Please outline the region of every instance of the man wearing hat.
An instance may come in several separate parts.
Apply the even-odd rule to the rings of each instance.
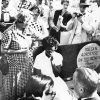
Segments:
[[[87,7],[91,6],[90,5],[86,3],[80,3],[79,5],[81,13],[84,13]]]
[[[74,44],[86,42],[89,40],[88,37],[88,35],[92,36],[89,34],[92,34],[93,30],[92,26],[90,24],[90,19],[87,17],[89,17],[88,13],[85,13],[87,7],[89,7],[89,4],[84,3],[80,3],[79,5],[80,11],[80,13],[75,11],[73,14],[74,15],[73,18],[74,16],[73,20],[74,18],[73,23],[75,24],[73,29],[72,30],[71,36],[70,36],[69,40],[69,44]]]
[[[94,31],[93,24],[92,26],[93,22],[92,24],[93,20],[92,13],[88,12],[88,10],[91,5],[87,3],[80,3],[79,6],[80,6],[80,10],[82,14],[81,20],[83,28],[84,29],[88,32],[86,32],[87,34],[87,41],[91,41],[92,39],[92,35]]]

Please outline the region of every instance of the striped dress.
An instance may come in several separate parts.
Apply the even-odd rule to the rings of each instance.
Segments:
[[[28,78],[31,73],[31,69],[29,65],[28,53],[26,52],[22,52],[24,53],[17,53],[5,54],[7,58],[9,65],[9,72],[6,76],[4,80],[5,94],[6,100],[15,100],[17,96],[18,97],[21,96],[23,94],[25,85],[26,85]],[[21,40],[20,42],[19,40],[19,44],[17,40],[18,40],[18,37],[22,38],[22,41],[26,41],[23,37],[19,36],[17,37],[18,34],[16,33],[17,34],[13,33],[17,31],[16,30],[15,26],[11,26],[9,30],[5,31],[3,34],[2,43],[2,47],[7,49],[10,50],[21,50],[22,48],[26,48],[21,46],[23,45],[20,45]],[[18,76],[21,71],[20,77],[18,80]]]

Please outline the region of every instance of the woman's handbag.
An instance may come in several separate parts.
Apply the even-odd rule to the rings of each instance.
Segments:
[[[9,71],[9,65],[7,59],[7,58],[4,54],[2,57],[1,55],[0,64],[0,69],[3,75],[6,75]]]

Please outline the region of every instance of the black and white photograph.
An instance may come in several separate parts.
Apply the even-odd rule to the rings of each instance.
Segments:
[[[0,100],[100,100],[100,0],[0,0]]]

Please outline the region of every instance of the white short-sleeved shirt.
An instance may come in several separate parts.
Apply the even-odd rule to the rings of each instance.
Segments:
[[[34,63],[34,68],[40,69],[42,74],[49,76],[54,77],[54,76],[51,63],[50,58],[49,58],[45,55],[45,51],[44,50],[41,54],[37,55],[37,56]]]
[[[50,58],[49,58],[45,55],[45,51],[44,50],[41,54],[37,55],[37,56],[34,63],[34,68],[40,69],[42,74],[52,77],[54,77],[54,75],[51,63]],[[54,60],[53,63],[55,63],[55,65],[62,65],[62,58],[61,54],[60,54],[56,52],[53,53],[54,58],[53,56]],[[59,58],[61,61],[58,61]],[[60,59],[60,57],[61,57],[61,58]],[[56,59],[57,59],[57,60],[56,61]]]

